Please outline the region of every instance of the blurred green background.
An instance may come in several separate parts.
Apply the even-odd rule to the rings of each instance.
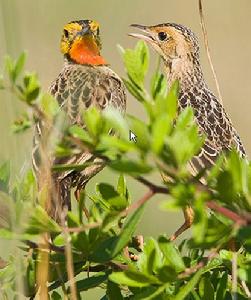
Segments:
[[[37,72],[43,87],[45,91],[52,80],[58,75],[63,63],[63,59],[59,50],[59,43],[63,25],[69,21],[80,19],[94,19],[100,23],[103,43],[103,54],[114,70],[120,75],[125,75],[122,62],[117,47],[118,43],[124,47],[133,47],[136,41],[128,36],[130,23],[153,24],[168,22],[180,23],[192,28],[199,36],[201,43],[201,59],[204,72],[210,87],[215,91],[215,86],[205,53],[201,31],[197,0],[98,0],[40,0],[0,0],[0,56],[1,60],[6,53],[16,56],[24,50],[29,54],[26,69]],[[241,137],[249,154],[251,154],[250,126],[251,94],[251,37],[250,33],[251,23],[251,0],[211,0],[203,2],[212,58],[216,69],[223,97],[224,105]],[[25,108],[14,99],[4,92],[1,92],[0,126],[1,136],[0,161],[7,159],[11,160],[15,176],[19,177],[30,166],[30,153],[32,141],[32,133],[16,136],[10,131],[11,123]],[[156,235],[163,233],[171,234],[178,226],[182,222],[181,213],[167,213],[157,209],[162,197],[156,197],[149,202],[144,216],[138,231],[146,235]],[[114,182],[114,178],[109,171],[105,170],[91,181],[87,191],[92,192],[97,180]],[[142,107],[132,98],[128,96],[128,113],[144,117]],[[130,180],[128,182],[133,201],[143,193],[144,188],[137,183]],[[1,242],[0,247],[0,255],[7,257],[6,249]],[[152,69],[156,62],[156,55],[151,51]],[[161,180],[157,174],[152,176],[156,182]],[[93,295],[87,298],[95,300],[97,296]]]

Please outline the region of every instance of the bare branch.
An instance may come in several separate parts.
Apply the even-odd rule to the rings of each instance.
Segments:
[[[168,188],[161,186],[155,185],[155,184],[140,176],[136,177],[135,178],[135,179],[146,186],[155,193],[165,194],[169,194],[169,192]]]
[[[214,201],[208,201],[206,204],[208,208],[209,208],[221,214],[235,222],[235,224],[241,226],[245,226],[248,224],[248,220],[234,212],[226,208],[221,206]]]

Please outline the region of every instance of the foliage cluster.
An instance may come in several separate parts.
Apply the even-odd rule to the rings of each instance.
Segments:
[[[148,71],[149,61],[148,47],[140,41],[134,49],[121,49],[126,71],[128,76],[124,81],[128,90],[144,107],[147,117],[145,123],[135,116],[127,115],[125,119],[117,112],[111,109],[101,112],[93,108],[82,113],[86,128],[64,124],[64,139],[56,143],[54,151],[59,156],[67,156],[87,148],[97,156],[106,160],[107,166],[119,178],[113,186],[105,182],[98,182],[91,196],[82,192],[80,202],[66,215],[65,226],[58,224],[48,216],[44,208],[42,197],[37,190],[36,180],[31,170],[19,181],[10,181],[9,164],[4,162],[0,168],[0,203],[7,207],[10,216],[1,224],[0,235],[1,239],[15,240],[21,252],[21,278],[23,285],[22,290],[17,283],[20,271],[12,255],[0,271],[0,291],[4,300],[14,296],[18,299],[21,294],[32,299],[35,295],[45,293],[49,299],[84,299],[86,290],[98,288],[104,289],[102,300],[139,299],[212,300],[217,299],[246,299],[250,297],[251,275],[251,165],[234,151],[219,158],[212,170],[204,170],[195,177],[190,174],[187,167],[192,157],[200,151],[203,141],[194,122],[193,112],[190,107],[177,114],[177,102],[179,86],[177,81],[168,92],[165,78],[158,69],[153,75],[149,89],[145,88],[145,78]],[[39,118],[50,121],[53,126],[57,126],[62,115],[55,100],[50,96],[41,92],[39,83],[35,74],[23,74],[25,56],[21,55],[15,63],[11,58],[6,58],[6,74],[1,78],[0,89],[8,89],[31,108],[14,123],[13,130],[19,133],[29,128]],[[191,230],[193,236],[188,240],[184,240],[177,246],[162,234],[156,239],[152,237],[145,237],[143,247],[134,234],[148,201],[158,193],[166,194],[166,199],[160,207],[164,210],[179,210],[190,204],[195,210],[195,220]],[[138,201],[132,201],[126,182],[128,175],[149,189]],[[167,181],[156,184],[147,180],[146,176],[156,170],[168,177]],[[61,172],[67,170],[79,170],[87,165],[56,165],[51,172]],[[137,144],[128,140],[129,128],[138,136]],[[89,212],[88,217],[82,212],[87,202]],[[112,127],[116,134],[108,135]],[[68,147],[70,140],[76,147]],[[206,181],[206,186],[201,183],[201,177]],[[71,271],[75,280],[71,280]]]

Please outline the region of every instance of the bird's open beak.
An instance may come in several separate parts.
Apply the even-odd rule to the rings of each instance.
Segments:
[[[143,40],[147,42],[153,42],[154,40],[150,31],[148,27],[143,25],[136,24],[132,24],[129,26],[137,28],[143,33],[129,33],[128,35],[133,37],[136,38]]]

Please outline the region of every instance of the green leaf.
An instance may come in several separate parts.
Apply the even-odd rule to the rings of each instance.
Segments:
[[[120,235],[119,236],[117,241],[113,249],[113,257],[120,253],[120,252],[128,243],[132,237],[133,233],[134,233],[139,222],[143,213],[144,207],[144,205],[141,205],[134,213],[126,223]]]
[[[85,279],[77,281],[76,284],[77,291],[80,292],[85,291],[98,286],[102,283],[107,280],[108,276],[107,274],[103,272],[100,272],[95,275]]]
[[[57,233],[61,232],[61,229],[59,225],[52,219],[49,216],[46,212],[41,206],[37,206],[34,210],[33,214],[31,216],[26,229],[26,232],[30,234],[37,234],[46,232]]]
[[[13,83],[14,82],[13,78],[14,80],[13,72],[15,64],[13,60],[12,60],[10,56],[6,55],[8,56],[5,56],[5,58],[4,62],[5,68],[7,72],[11,82]]]
[[[155,278],[157,277],[147,275],[136,271],[128,270],[129,271],[121,272],[116,272],[112,273],[109,277],[109,281],[110,280],[120,285],[123,285],[131,287],[143,287],[148,286],[152,284],[157,284],[161,283]]]
[[[173,297],[173,300],[182,300],[186,298],[192,291],[199,281],[202,273],[203,271],[201,268],[200,271],[199,269],[187,283],[186,281],[186,284],[182,286],[176,295],[176,296]]]
[[[2,191],[8,193],[9,188],[10,172],[10,162],[4,162],[0,167],[0,191]]]
[[[132,161],[134,160],[130,160],[122,159],[124,160],[119,160],[111,162],[108,164],[111,169],[124,173],[131,174],[131,175],[144,174],[148,173],[152,171],[152,167],[149,166],[143,163]]]
[[[137,147],[134,143],[130,142],[127,140],[123,140],[115,136],[106,135],[102,135],[101,140],[99,147],[100,149],[104,150],[110,150],[112,149],[118,152],[127,152],[131,151],[134,152],[138,151]]]
[[[51,299],[54,300],[62,300],[62,299],[60,295],[60,294],[55,291],[53,291],[51,295]]]
[[[107,107],[103,112],[103,116],[107,123],[106,127],[107,126],[110,130],[111,128],[117,133],[119,133],[120,137],[126,139],[128,138],[128,133],[129,129],[124,117],[122,115],[119,110],[112,107]]]
[[[126,87],[131,94],[140,102],[144,102],[146,100],[145,97],[144,92],[140,89],[139,89],[137,85],[136,86],[133,82],[129,81],[131,80],[123,79],[123,81]]]
[[[242,159],[238,153],[235,150],[230,153],[230,156],[228,160],[228,167],[230,171],[232,176],[233,186],[236,193],[241,193],[245,195],[249,196],[248,177],[248,164],[246,160],[247,159]]]
[[[150,139],[149,131],[147,125],[142,121],[133,116],[129,115],[131,116],[128,115],[130,130],[138,137],[137,140],[136,146],[143,150],[145,154],[147,151],[151,149],[149,149]],[[127,139],[128,137],[128,131],[127,133]]]
[[[87,131],[77,125],[74,125],[72,126],[68,129],[70,134],[75,138],[77,138],[88,144],[92,144],[92,139],[87,132]]]
[[[158,271],[162,266],[162,254],[159,247],[158,243],[153,238],[149,238],[144,244],[144,248],[142,253],[139,255],[139,259],[137,264],[141,272],[146,273],[152,275],[153,273]]]
[[[92,162],[87,162],[83,164],[58,164],[53,165],[52,170],[56,172],[71,171],[79,171],[79,172],[85,169],[86,169],[86,167],[92,166],[95,164]]]
[[[114,258],[113,250],[118,240],[118,237],[116,236],[112,236],[98,243],[96,247],[90,255],[90,260],[97,263],[103,263],[109,261]]]
[[[107,290],[106,294],[108,298],[108,300],[122,300],[124,299],[121,293],[120,289],[118,285],[109,280],[107,286]]]
[[[178,94],[179,86],[178,81],[175,81],[174,83],[167,94],[159,94],[156,99],[156,118],[158,118],[161,114],[168,115],[171,120],[174,120],[177,114],[178,98]]]
[[[88,131],[92,137],[96,138],[98,135],[98,134],[102,132],[103,127],[101,115],[100,111],[95,107],[93,106],[84,111],[83,114],[83,120],[85,124],[87,127]]]
[[[185,265],[181,256],[178,250],[173,243],[168,240],[165,236],[161,236],[158,240],[159,246],[166,260],[177,272],[181,272],[185,270]]]
[[[215,299],[225,299],[225,297],[227,289],[228,277],[228,273],[226,272],[222,272],[224,273],[220,276],[217,286],[216,291],[216,295]]]
[[[96,188],[98,192],[102,199],[109,208],[110,209],[118,210],[118,211],[122,210],[126,208],[128,203],[127,202],[126,198],[118,193],[114,188],[114,187],[108,184],[104,183],[99,183]]]
[[[200,280],[199,287],[199,293],[202,299],[209,300],[214,300],[214,288],[209,278],[208,277],[204,277]]]
[[[207,228],[208,222],[207,223],[208,219],[207,211],[205,205],[205,200],[206,200],[204,195],[199,195],[194,202],[195,203],[194,208],[195,216],[193,225],[192,230],[193,228],[193,237],[195,241],[195,243],[202,243],[203,239],[204,239]]]
[[[23,69],[26,59],[26,53],[23,52],[18,58],[15,64],[12,74],[12,79],[14,83],[16,80],[20,75]]]
[[[144,78],[145,80],[145,75],[148,69],[149,63],[149,52],[148,48],[144,42],[143,41],[139,41],[136,46],[135,49],[126,49],[123,54],[123,58],[127,73],[132,82],[133,82],[140,87],[139,88],[143,86]]]
[[[127,200],[129,198],[128,191],[126,183],[126,180],[123,174],[120,174],[119,179],[118,177],[117,190],[120,195],[122,195],[126,197]]]
[[[95,262],[102,263],[108,261],[109,261],[118,255],[128,243],[131,239],[134,232],[142,214],[143,213],[144,205],[143,205],[138,209],[136,211],[127,222],[122,230],[121,234],[118,236],[112,236],[98,244],[96,248],[92,254],[90,256],[91,260]]]
[[[159,71],[159,66],[157,70],[154,74],[151,80],[151,92],[152,98],[156,100],[158,97],[162,97],[167,94],[167,81],[165,76]]]
[[[162,150],[165,143],[165,139],[167,135],[169,135],[173,126],[172,120],[171,120],[167,114],[165,116],[164,114],[157,118],[153,124],[152,131],[152,141],[151,146],[152,144],[152,150],[157,154],[161,153]]]
[[[52,119],[59,111],[59,109],[60,109],[57,101],[52,95],[48,94],[43,94],[39,101],[40,103],[41,110],[43,111],[48,118]]]
[[[24,100],[27,104],[31,104],[37,99],[40,92],[40,85],[37,77],[36,74],[32,73],[29,73],[24,76],[24,90],[23,92],[24,96]]]
[[[182,167],[186,166],[187,162],[196,154],[198,153],[203,143],[203,138],[199,137],[198,128],[194,120],[192,108],[187,108],[181,112],[178,118],[172,135],[167,137],[167,142],[168,146],[174,155],[176,159],[178,166]],[[179,147],[176,146],[179,145]]]

